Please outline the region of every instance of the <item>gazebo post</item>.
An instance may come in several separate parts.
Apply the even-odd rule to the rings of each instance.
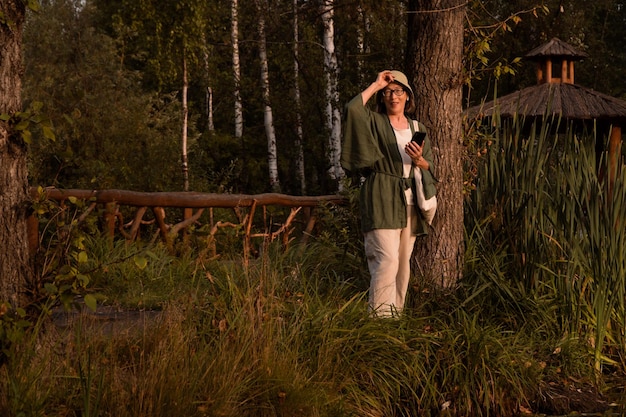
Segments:
[[[610,130],[610,134],[608,150],[608,158],[609,180],[609,202],[612,198],[612,194],[617,173],[617,166],[619,158],[622,138],[621,126],[613,125]]]

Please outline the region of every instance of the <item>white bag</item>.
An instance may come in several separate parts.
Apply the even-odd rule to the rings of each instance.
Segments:
[[[428,225],[431,225],[435,215],[437,207],[437,200],[436,195],[427,200],[426,199],[424,193],[421,169],[418,167],[414,166],[414,176],[416,184],[416,196],[417,204]],[[419,131],[419,123],[415,120],[413,120],[413,124],[415,131]]]
[[[435,215],[437,207],[437,199],[435,195],[426,201],[423,188],[422,176],[420,167],[414,167],[414,173],[416,184],[416,196],[417,204],[421,211],[428,225],[431,225]]]

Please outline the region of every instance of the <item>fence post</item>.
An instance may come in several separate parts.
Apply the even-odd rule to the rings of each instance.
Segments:
[[[32,212],[27,219],[27,231],[29,252],[32,257],[38,249],[39,245],[39,221],[37,216]]]
[[[114,238],[115,228],[117,205],[115,202],[110,202],[105,204],[105,212],[104,216],[106,228],[107,236],[112,242]]]

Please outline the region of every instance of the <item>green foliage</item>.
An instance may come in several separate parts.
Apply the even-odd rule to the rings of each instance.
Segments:
[[[236,165],[226,189],[251,194],[267,191],[266,142],[259,77],[255,31],[257,14],[253,2],[239,4],[241,80],[245,126],[243,139],[233,139],[233,104],[232,51],[230,47],[230,2],[209,1],[94,1],[63,0],[43,3],[40,12],[28,15],[24,40],[25,63],[24,102],[39,101],[55,127],[57,142],[41,141],[39,132],[33,139],[30,170],[32,183],[70,188],[122,188],[146,191],[175,190],[182,188],[179,147],[181,124],[180,99],[182,58],[187,59],[189,75],[190,144],[189,149],[190,182],[195,191],[213,190],[223,185],[210,182],[232,163]],[[576,1],[565,4],[555,0],[539,2],[490,0],[469,2],[463,80],[467,86],[466,104],[474,104],[486,97],[497,79],[502,94],[536,82],[532,65],[520,67],[520,56],[555,35],[589,53],[591,57],[577,66],[577,82],[619,96],[624,90],[620,69],[624,64],[624,52],[619,48],[624,9],[614,0],[604,0],[589,4]],[[363,0],[335,8],[336,48],[341,69],[339,106],[358,93],[381,68],[404,66],[407,9],[405,2]],[[300,87],[302,103],[306,180],[309,195],[336,191],[336,183],[327,176],[324,87],[322,51],[319,41],[320,16],[317,2],[298,2]],[[300,193],[295,171],[296,108],[293,95],[292,1],[272,1],[267,27],[272,106],[274,110],[281,184],[285,193]],[[206,94],[211,87],[215,131],[208,131]]]
[[[0,364],[4,363],[7,358],[10,359],[14,351],[15,347],[20,345],[24,338],[28,329],[32,327],[32,323],[28,318],[25,310],[21,308],[13,308],[10,304],[5,302],[0,304]]]
[[[521,62],[521,57],[524,51],[514,51],[519,55],[506,54],[499,52],[503,38],[508,38],[517,26],[529,27],[537,24],[537,19],[541,16],[547,15],[550,11],[546,4],[529,5],[528,2],[518,3],[496,1],[473,1],[469,3],[469,18],[466,31],[464,53],[465,59],[464,72],[464,82],[468,87],[466,100],[469,104],[484,98],[487,93],[486,86],[497,83],[504,75],[516,75]]]
[[[51,185],[70,188],[119,188],[146,191],[179,190],[180,166],[179,134],[180,105],[174,94],[153,94],[142,91],[140,75],[124,68],[112,39],[95,31],[91,22],[92,11],[88,6],[78,8],[70,1],[59,1],[45,5],[42,13],[29,16],[24,35],[26,67],[24,101],[45,103],[38,111],[54,122],[56,141],[42,140],[41,135],[34,135],[30,148],[29,172],[32,184]],[[195,146],[193,129],[190,133],[190,147]]]
[[[42,229],[41,255],[38,259],[38,268],[46,298],[53,302],[58,301],[68,310],[75,306],[76,297],[82,297],[86,306],[95,312],[96,306],[96,298],[86,290],[90,287],[92,269],[86,241],[95,229],[95,215],[88,219],[89,212],[87,202],[72,198],[59,205],[43,197],[43,190],[39,188],[39,198],[33,202],[33,212],[37,216]]]
[[[28,110],[20,112],[16,112],[12,115],[6,114],[0,114],[0,121],[7,123],[9,131],[10,131],[18,135],[24,143],[29,144],[32,142],[32,124],[40,128],[43,138],[52,141],[56,139],[50,119],[41,113],[43,103],[39,102],[33,102]]]

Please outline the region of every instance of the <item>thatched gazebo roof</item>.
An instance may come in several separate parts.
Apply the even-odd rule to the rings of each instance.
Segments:
[[[509,118],[519,114],[532,118],[555,115],[559,115],[566,119],[575,120],[582,120],[603,119],[622,124],[626,124],[626,101],[574,84],[554,83],[544,83],[526,88],[481,105],[472,107],[466,110],[466,114],[471,117],[491,117],[495,112],[502,117]]]
[[[537,61],[537,84],[507,95],[486,103],[469,108],[464,112],[470,117],[491,117],[496,113],[502,117],[509,118],[517,115],[535,118],[546,116],[557,115],[569,120],[602,120],[626,126],[626,101],[618,99],[582,86],[574,84],[574,62],[584,58],[588,55],[557,38],[553,38],[548,42],[530,51],[524,58]]]

